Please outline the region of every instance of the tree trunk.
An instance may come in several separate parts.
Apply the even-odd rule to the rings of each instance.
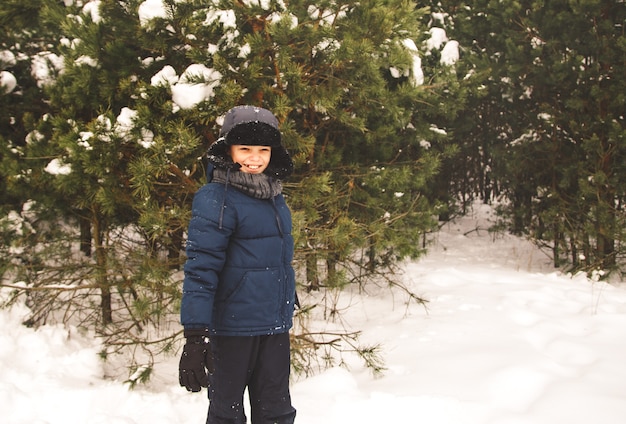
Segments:
[[[80,250],[86,257],[90,257],[92,252],[92,241],[91,224],[90,220],[82,216],[79,217],[80,233]]]
[[[184,240],[183,238],[184,232],[183,227],[178,227],[171,232],[171,239],[168,245],[168,265],[170,269],[176,270],[180,268],[181,264],[181,252],[183,248],[183,244]]]
[[[558,223],[554,223],[553,226],[553,262],[554,268],[558,268],[560,265],[560,232],[558,229]]]
[[[337,276],[337,272],[336,267],[338,263],[336,256],[333,252],[329,252],[327,258],[326,262],[327,266],[327,277],[328,285],[334,287],[338,285]]]
[[[96,261],[96,273],[95,277],[97,285],[100,287],[101,293],[101,309],[102,321],[104,325],[112,323],[112,304],[111,293],[107,275],[107,259],[106,248],[104,238],[104,232],[102,227],[102,223],[98,215],[97,211],[94,211],[92,219],[93,219],[93,228],[95,249]]]
[[[313,251],[306,254],[306,273],[307,291],[318,291],[320,288],[319,278],[317,266],[317,254]]]
[[[598,190],[598,204],[596,209],[597,251],[597,255],[603,269],[608,269],[612,268],[616,265],[615,254],[615,207],[616,189],[611,184],[609,179],[607,182],[601,185]],[[609,176],[614,172],[613,168],[614,158],[612,153],[615,148],[609,140],[602,140],[602,146],[604,153],[601,158],[600,167],[602,171],[605,175]]]

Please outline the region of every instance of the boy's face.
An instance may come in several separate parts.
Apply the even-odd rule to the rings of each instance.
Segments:
[[[271,146],[253,145],[232,145],[230,148],[230,154],[233,162],[238,163],[241,165],[240,171],[253,174],[260,174],[266,169],[269,164],[271,156]]]

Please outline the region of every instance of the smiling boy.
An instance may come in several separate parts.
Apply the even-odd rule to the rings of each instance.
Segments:
[[[209,386],[208,424],[234,423],[246,424],[246,417],[243,405],[244,390],[248,389],[252,424],[292,424],[297,411],[292,407],[289,386],[290,362],[289,331],[292,325],[295,300],[295,277],[291,262],[293,258],[293,245],[291,213],[283,198],[281,180],[291,174],[294,164],[282,144],[277,118],[268,110],[252,106],[238,106],[227,112],[218,140],[208,150],[209,165],[208,182],[194,196],[186,250],[187,256],[181,306],[181,320],[186,340],[179,366],[179,383],[193,393]]]

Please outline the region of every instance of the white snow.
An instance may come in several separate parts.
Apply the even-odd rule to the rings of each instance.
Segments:
[[[182,109],[190,109],[194,107],[199,103],[212,97],[213,95],[213,87],[218,84],[213,85],[194,83],[179,83],[171,87],[172,93],[172,101]]]
[[[426,308],[408,300],[403,291],[369,287],[363,292],[343,291],[335,300],[343,314],[340,320],[352,330],[362,330],[361,343],[381,344],[386,370],[376,377],[355,357],[345,357],[346,367],[334,367],[310,377],[294,377],[292,392],[298,424],[393,423],[464,424],[621,424],[626,416],[626,288],[620,283],[609,284],[584,277],[564,275],[551,268],[549,258],[526,241],[504,234],[493,235],[487,231],[494,218],[490,208],[477,204],[473,213],[441,229],[425,257],[403,265],[405,286],[429,301]],[[11,424],[161,424],[204,423],[207,405],[206,392],[191,395],[177,384],[177,357],[162,358],[149,385],[130,390],[121,378],[104,378],[105,368],[98,358],[99,344],[95,337],[70,326],[47,325],[35,330],[20,325],[28,310],[20,303],[0,311],[0,422]],[[166,66],[150,80],[153,85],[170,85],[175,105],[184,109],[210,98],[221,76],[211,69],[194,66],[179,78],[172,66]],[[46,52],[33,58],[32,71],[41,86],[52,80],[51,70],[62,72],[62,58]],[[444,30],[433,28],[428,48],[443,48],[441,61],[452,65],[458,57],[458,43],[448,40]],[[155,17],[168,16],[163,0],[148,0],[142,3],[138,12],[143,23]],[[71,173],[71,166],[53,158],[45,170],[53,175]],[[118,126],[132,123],[132,111],[125,108],[117,119]],[[338,322],[313,322],[317,329],[337,329]],[[422,78],[420,57],[415,55],[413,77]],[[231,25],[234,16],[225,14],[213,17]],[[141,144],[148,148],[153,141],[147,129]],[[203,75],[204,83],[196,82],[190,75]],[[0,290],[0,301],[5,301],[9,291]],[[32,142],[40,137],[35,131],[27,139]],[[310,15],[320,13],[316,6],[311,6]],[[301,293],[303,304],[314,303]],[[96,21],[92,8],[84,8]]]
[[[292,388],[293,401],[298,411],[297,424],[384,423],[473,424],[622,424],[626,415],[626,289],[622,284],[595,281],[584,276],[567,276],[553,269],[549,258],[527,242],[506,234],[490,234],[487,229],[495,217],[489,207],[478,204],[469,216],[444,226],[424,258],[404,264],[404,283],[414,292],[430,301],[426,307],[407,301],[405,293],[384,288],[369,288],[363,293],[344,291],[337,300],[339,307],[350,305],[341,319],[353,329],[362,329],[361,342],[367,344],[381,343],[387,371],[376,377],[356,358],[345,358],[348,368],[334,367],[309,378],[295,377]],[[98,358],[99,345],[92,335],[52,325],[33,330],[19,325],[27,310],[19,304],[11,310],[0,310],[0,403],[3,424],[83,423],[87,424],[204,423],[207,405],[206,390],[199,394],[187,393],[177,382],[177,357],[164,358],[149,385],[131,391],[120,379],[102,379],[103,367]],[[335,328],[338,323],[320,321],[315,325]],[[311,301],[301,294],[304,304]]]
[[[17,62],[15,55],[9,50],[0,50],[0,65],[5,66],[14,66]]]
[[[456,40],[452,40],[447,42],[441,52],[440,62],[445,65],[454,65],[459,59],[459,44]]]
[[[116,119],[116,130],[122,137],[129,133],[132,129],[134,125],[133,121],[137,118],[137,111],[127,107],[123,107]]]
[[[158,72],[151,78],[151,86],[163,86],[172,85],[178,82],[178,76],[174,68],[170,65],[166,65]]]
[[[442,46],[440,62],[441,64],[450,66],[455,64],[459,59],[459,44],[457,41],[448,39],[446,32],[443,28],[433,27],[429,31],[431,36],[425,43],[427,50],[438,50]]]
[[[82,55],[74,61],[77,66],[85,65],[88,66],[94,67],[94,68],[98,66],[98,61],[95,59],[91,57],[84,55]]]
[[[129,138],[134,127],[134,122],[138,115],[137,111],[127,107],[123,107],[116,119],[114,130],[118,136],[125,138]],[[141,128],[141,138],[136,141],[144,148],[151,148],[154,144],[154,133],[146,128]]]
[[[192,64],[184,72],[177,83],[171,86],[172,96],[172,101],[182,109],[191,109],[201,102],[209,99],[213,97],[215,88],[220,84],[222,76],[219,72],[200,64]],[[195,78],[200,78],[207,82],[203,83],[193,82]]]
[[[69,175],[72,170],[71,164],[63,163],[61,159],[57,158],[52,159],[44,169],[48,173],[54,175]]]
[[[37,81],[38,86],[42,87],[47,84],[54,82],[54,75],[51,75],[51,68],[58,72],[62,72],[64,68],[63,58],[51,52],[41,52],[32,57],[31,70],[31,74]]]
[[[9,50],[0,50],[0,69],[3,69],[0,72],[0,95],[7,94],[13,92],[17,86],[17,80],[14,74],[10,71],[4,70],[5,67],[11,67],[16,65],[17,61],[15,55]]]
[[[194,107],[199,103],[213,97],[215,88],[220,84],[222,76],[219,72],[200,64],[191,64],[179,78],[174,68],[169,65],[165,66],[151,78],[151,86],[169,86],[171,90],[173,103],[180,108],[185,109],[189,109]],[[199,79],[206,81],[204,83],[195,81]]]
[[[166,19],[168,16],[168,14],[165,3],[161,0],[147,0],[139,5],[138,9],[138,13],[141,25],[146,25],[149,21],[155,18],[161,18]]]
[[[236,18],[234,10],[223,10],[215,9],[207,12],[207,18],[205,22],[207,26],[217,21],[221,23],[225,28],[235,29],[237,27],[236,22]]]
[[[424,74],[422,68],[422,64],[418,49],[413,40],[409,39],[403,40],[403,44],[407,49],[413,57],[412,74],[412,80],[414,85],[418,86],[424,84]]]
[[[0,94],[6,94],[10,93],[14,90],[17,85],[17,80],[15,76],[11,72],[5,71],[0,71],[0,87],[3,90],[0,90]]]
[[[448,38],[446,32],[443,28],[433,27],[429,29],[431,36],[426,42],[426,46],[428,50],[438,49],[448,41]]]
[[[90,16],[91,20],[95,23],[101,22],[100,8],[101,4],[100,0],[90,1],[85,4],[82,10],[82,13]]]
[[[427,54],[430,54],[430,50],[441,49],[441,54],[440,63],[444,65],[451,66],[455,64],[459,59],[459,42],[452,40],[448,40],[445,30],[441,28],[434,27],[429,30],[431,37],[425,43],[427,50]],[[419,86],[424,84],[424,72],[422,68],[422,62],[419,50],[413,40],[409,39],[404,39],[402,43],[409,53],[412,55],[413,61],[411,72],[411,80],[414,85]],[[407,74],[392,66],[390,69],[392,77],[396,78]]]

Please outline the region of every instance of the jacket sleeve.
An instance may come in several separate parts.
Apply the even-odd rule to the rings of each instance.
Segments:
[[[198,191],[194,197],[192,208],[192,215],[188,229],[186,252],[187,258],[184,268],[184,277],[181,307],[181,322],[186,329],[199,328],[210,328],[211,324],[214,300],[219,281],[219,277],[224,265],[230,237],[235,227],[236,220],[233,208],[229,208],[225,203],[223,191],[219,185],[206,185]]]

